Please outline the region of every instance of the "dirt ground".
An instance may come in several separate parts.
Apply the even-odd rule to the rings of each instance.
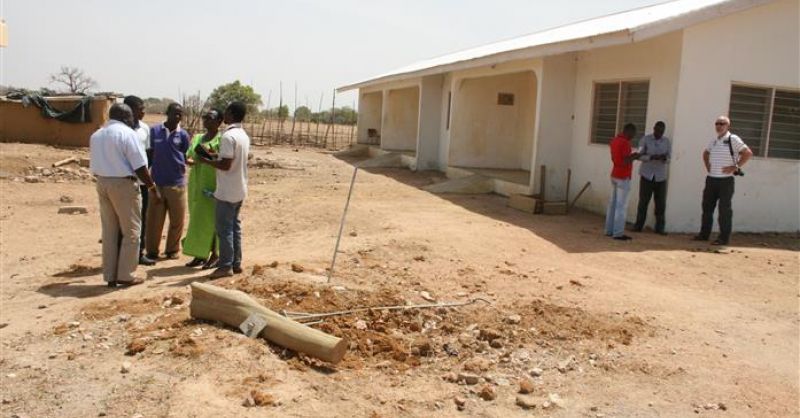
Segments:
[[[324,282],[352,170],[351,163],[317,150],[255,147],[260,163],[250,171],[250,193],[243,210],[245,275],[211,282],[202,277],[207,273],[183,267],[187,260],[163,261],[138,272],[149,279],[144,285],[109,292],[100,278],[99,209],[91,178],[74,165],[68,172],[45,171],[54,161],[88,152],[32,145],[0,144],[0,379],[3,417],[254,417],[259,416],[450,417],[455,416],[510,417],[520,416],[603,417],[707,416],[732,417],[798,416],[799,243],[797,235],[734,235],[733,246],[719,251],[690,241],[688,235],[636,234],[632,243],[616,242],[602,236],[600,216],[579,212],[564,216],[534,216],[507,208],[502,197],[432,195],[419,188],[443,178],[439,173],[386,169],[359,172],[332,284]],[[396,311],[375,310],[330,319],[312,326],[348,339],[350,348],[341,364],[325,364],[223,326],[189,318],[189,282],[202,281],[247,292],[274,310],[326,312],[357,307],[487,299],[463,307]],[[88,214],[57,214],[59,206],[86,205]]]

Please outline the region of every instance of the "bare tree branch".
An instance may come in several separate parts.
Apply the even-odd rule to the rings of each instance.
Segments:
[[[59,73],[50,76],[51,83],[60,84],[66,86],[67,92],[75,94],[84,94],[90,89],[97,86],[97,82],[93,79],[84,73],[84,71],[76,67],[62,66]]]

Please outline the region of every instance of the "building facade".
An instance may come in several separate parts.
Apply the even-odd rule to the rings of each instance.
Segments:
[[[655,121],[665,121],[673,146],[667,202],[667,230],[688,233],[699,229],[701,196],[705,173],[700,154],[714,134],[713,122],[718,115],[730,114],[733,131],[741,136],[756,153],[743,178],[737,179],[734,207],[737,231],[799,231],[800,223],[800,0],[679,0],[574,24],[414,64],[390,73],[339,89],[359,89],[358,143],[415,156],[414,170],[440,170],[455,178],[472,172],[498,179],[494,191],[503,194],[545,192],[549,198],[572,200],[587,181],[592,183],[577,205],[602,214],[611,190],[608,142],[626,122],[636,124],[640,133],[650,132]],[[632,192],[628,218],[634,220],[637,194]],[[571,170],[571,187],[567,190],[567,169]],[[638,189],[638,176],[634,175],[633,189]]]

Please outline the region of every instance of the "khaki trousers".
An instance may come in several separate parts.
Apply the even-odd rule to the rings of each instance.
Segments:
[[[137,267],[138,261],[141,224],[141,198],[138,184],[134,180],[127,178],[103,177],[97,177],[96,189],[98,193],[102,228],[102,257],[103,277],[106,282],[126,282],[134,280],[133,273]]]
[[[147,255],[158,256],[162,233],[167,214],[169,214],[169,224],[165,254],[176,254],[180,252],[180,244],[183,232],[187,207],[186,200],[186,188],[182,186],[157,186],[161,196],[159,200],[151,190],[149,194],[149,200],[146,215],[147,220],[145,238],[145,247]]]

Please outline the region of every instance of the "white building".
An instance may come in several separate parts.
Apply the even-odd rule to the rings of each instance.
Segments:
[[[746,176],[737,179],[733,222],[737,231],[800,231],[800,0],[678,0],[573,24],[416,63],[374,78],[342,87],[340,91],[359,89],[358,142],[415,156],[414,169],[438,169],[454,177],[469,171],[496,178],[495,192],[533,194],[543,186],[548,198],[564,198],[567,168],[572,169],[570,200],[588,180],[592,184],[577,205],[603,214],[611,186],[608,141],[628,121],[636,124],[640,132],[650,132],[656,120],[664,120],[673,145],[667,204],[667,226],[670,231],[692,232],[699,229],[701,196],[705,174],[700,153],[714,134],[713,122],[719,114],[731,114],[733,130],[749,144],[757,156],[746,166]],[[634,220],[639,177],[635,174],[627,218]],[[540,176],[540,166],[546,166],[546,176]]]

